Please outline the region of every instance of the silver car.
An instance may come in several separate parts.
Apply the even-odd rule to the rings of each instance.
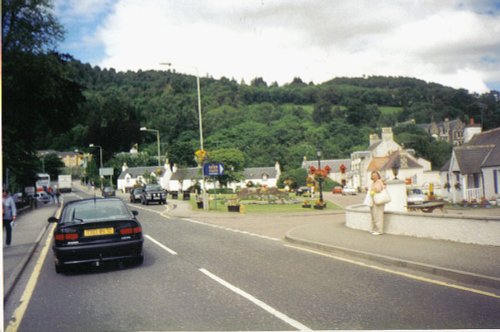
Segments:
[[[423,193],[421,189],[417,188],[413,188],[411,189],[407,189],[407,204],[411,205],[412,204],[421,204],[428,200],[428,197]]]

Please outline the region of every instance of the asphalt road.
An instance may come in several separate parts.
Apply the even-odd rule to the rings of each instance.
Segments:
[[[144,265],[135,267],[106,267],[78,269],[69,274],[59,275],[55,273],[51,250],[43,264],[30,301],[19,327],[19,331],[112,331],[161,330],[290,330],[305,329],[321,330],[336,329],[451,329],[500,328],[500,300],[486,296],[426,283],[382,272],[295,248],[282,241],[210,226],[200,222],[165,218],[162,214],[163,206],[137,206],[146,237]],[[37,252],[38,257],[44,252],[41,247]]]

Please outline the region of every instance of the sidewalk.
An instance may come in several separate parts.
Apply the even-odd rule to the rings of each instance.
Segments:
[[[9,247],[5,246],[5,238],[2,239],[3,251],[4,287],[4,301],[6,301],[13,287],[19,278],[49,225],[47,219],[56,213],[58,206],[50,203],[48,204],[39,204],[37,209],[29,209],[25,210],[18,214],[12,234],[12,241]]]
[[[345,224],[344,211],[307,212],[299,214],[275,214],[269,215],[225,213],[221,213],[199,210],[192,210],[189,203],[179,200],[169,200],[170,209],[168,214],[173,217],[192,219],[224,227],[245,231],[294,243],[323,251],[368,259],[380,263],[402,267],[436,275],[461,282],[486,286],[500,289],[500,247],[469,244],[455,242],[405,236],[388,235],[374,236],[367,232],[348,228]],[[175,203],[176,208],[171,209]]]

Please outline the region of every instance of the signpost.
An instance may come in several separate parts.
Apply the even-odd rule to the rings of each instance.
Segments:
[[[212,179],[214,183],[214,198],[215,210],[216,208],[216,181],[215,177],[224,175],[224,169],[223,164],[217,163],[207,163],[203,165],[203,177],[207,176],[212,177]]]

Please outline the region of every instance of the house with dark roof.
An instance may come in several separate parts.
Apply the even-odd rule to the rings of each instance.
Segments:
[[[464,145],[454,148],[451,157],[441,170],[441,180],[445,189],[445,196],[454,203],[464,201],[481,201],[482,199],[493,200],[500,198],[500,128],[496,128],[488,131],[473,135],[465,134],[466,137],[472,137]],[[473,132],[476,132],[477,128],[473,127]]]
[[[145,184],[145,174],[156,178],[158,183],[165,189],[169,191],[183,191],[201,183],[203,179],[201,168],[196,167],[188,168],[178,168],[177,165],[170,166],[167,159],[166,164],[162,167],[155,166],[145,167],[128,167],[125,163],[118,179],[117,189],[127,192],[135,186]],[[278,181],[281,174],[280,164],[277,161],[274,167],[265,167],[245,168],[243,172],[244,179],[239,182],[228,183],[228,187],[235,190],[239,188],[245,188],[249,182],[258,186],[277,187]]]
[[[170,167],[167,163],[164,167],[155,166],[151,166],[129,167],[125,163],[122,167],[122,171],[119,176],[117,180],[117,189],[123,192],[129,192],[133,188],[137,186],[143,186],[146,182],[146,176],[153,177],[157,178],[157,183],[161,185],[163,188],[167,188],[167,184],[169,180],[170,174],[166,171],[170,169]]]
[[[281,173],[281,168],[279,162],[276,162],[274,167],[261,167],[245,168],[243,172],[243,180],[239,182],[234,182],[227,185],[234,190],[241,188],[246,188],[250,183],[256,186],[262,186],[270,188],[278,186],[278,181],[280,177]]]
[[[423,129],[427,132],[437,140],[445,141],[455,146],[461,146],[464,142],[464,134],[465,124],[460,119],[450,120],[447,117],[444,121],[438,122],[433,121],[428,124],[418,124],[417,126]]]
[[[327,177],[343,185],[347,185],[347,175],[351,168],[351,159],[327,159],[325,160],[320,160],[320,164],[321,168],[326,168],[324,167],[329,166],[331,170]],[[313,161],[309,161],[304,157],[301,167],[305,169],[309,172],[311,166],[318,168],[318,160]]]

